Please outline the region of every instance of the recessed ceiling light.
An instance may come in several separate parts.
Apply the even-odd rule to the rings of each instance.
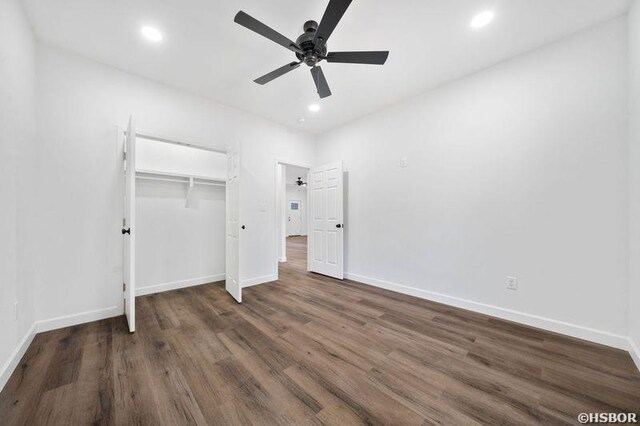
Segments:
[[[320,109],[320,105],[316,104],[312,104],[307,108],[312,112],[318,112]]]
[[[474,17],[471,21],[470,26],[475,29],[481,28],[487,25],[492,22],[495,16],[495,12],[488,10],[480,13]]]
[[[142,35],[147,39],[153,42],[159,42],[161,41],[163,37],[161,32],[156,28],[149,26],[144,26],[141,30]]]

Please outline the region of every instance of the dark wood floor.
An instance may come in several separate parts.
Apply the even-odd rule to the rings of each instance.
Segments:
[[[129,334],[123,317],[38,334],[0,396],[0,425],[29,424],[138,424],[161,425],[198,424],[392,424],[575,424],[578,412],[640,412],[640,376],[625,352],[347,281],[341,282],[306,272],[304,237],[288,239],[288,262],[282,265],[278,282],[245,289],[242,306],[235,303],[218,283],[137,298],[138,332]]]

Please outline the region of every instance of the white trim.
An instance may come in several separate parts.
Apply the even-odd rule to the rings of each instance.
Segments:
[[[5,363],[0,371],[0,392],[3,389],[33,340],[36,334],[36,324],[34,323],[11,354],[7,361]]]
[[[271,274],[264,276],[258,277],[242,280],[242,288],[244,288],[252,286],[266,283],[275,281],[278,279],[276,275],[277,274]]]
[[[276,158],[275,161],[280,164],[294,166],[294,167],[310,169],[314,166],[308,163],[299,163],[279,158]]]
[[[634,341],[630,336],[628,339],[628,350],[638,370],[639,372],[640,370],[640,347],[637,346]]]
[[[136,288],[136,296],[141,296],[156,293],[168,291],[194,286],[211,283],[225,280],[225,272],[217,274],[201,277],[159,284]]]
[[[281,257],[277,260],[281,263],[287,262],[287,260],[286,256],[282,257]]]
[[[123,315],[123,307],[113,306],[111,307],[105,308],[68,315],[42,320],[36,321],[35,326],[38,333],[76,325]]]
[[[630,347],[630,341],[628,337],[604,331],[539,316],[464,299],[376,279],[352,273],[346,271],[345,278],[369,285],[397,292],[464,309],[550,331],[628,351]]]

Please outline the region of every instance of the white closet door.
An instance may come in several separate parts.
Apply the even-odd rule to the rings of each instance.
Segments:
[[[241,240],[240,235],[241,230],[240,219],[240,156],[238,151],[228,152],[227,160],[226,210],[226,289],[239,304],[242,300],[240,274],[240,244]]]
[[[308,270],[339,279],[343,279],[344,269],[343,254],[343,170],[342,161],[310,169],[310,180],[308,184],[310,229],[308,233]]]
[[[130,117],[124,144],[124,204],[123,227],[122,232],[124,239],[124,274],[123,281],[124,303],[124,310],[129,326],[130,332],[135,332],[135,222],[135,155],[136,153],[135,148],[136,132],[133,118]]]

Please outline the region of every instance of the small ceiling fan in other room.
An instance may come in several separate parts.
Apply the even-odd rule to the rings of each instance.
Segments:
[[[254,81],[259,84],[263,85],[297,68],[303,63],[311,68],[311,74],[320,98],[331,96],[331,91],[319,63],[324,60],[328,62],[359,64],[384,65],[389,55],[389,51],[358,51],[328,52],[327,43],[329,38],[349,6],[353,0],[330,0],[326,10],[319,24],[315,21],[308,21],[303,25],[304,33],[297,38],[294,42],[241,10],[236,15],[234,21],[239,24],[261,35],[295,53],[297,60],[260,77]]]
[[[295,183],[299,186],[306,186],[307,184],[307,183],[302,181],[301,177],[298,177],[298,179]]]

